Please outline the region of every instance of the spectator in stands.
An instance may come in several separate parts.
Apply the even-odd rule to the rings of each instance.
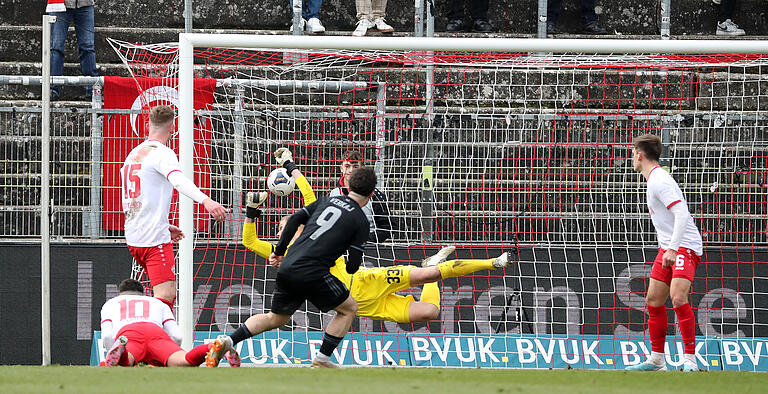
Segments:
[[[52,27],[51,38],[51,75],[58,76],[63,75],[63,65],[65,57],[64,52],[69,25],[74,23],[77,41],[82,76],[98,76],[95,53],[94,34],[94,0],[65,0],[65,10],[61,12],[48,12],[57,18]],[[60,91],[60,86],[53,86],[51,90],[51,100],[59,99]],[[85,86],[85,93],[86,99],[90,99],[92,95],[92,86]]]
[[[394,33],[393,27],[387,24],[384,18],[386,11],[387,0],[355,0],[358,21],[356,28],[351,35],[359,37],[364,36],[370,31],[376,31],[380,33]]]
[[[597,21],[597,17],[595,11],[595,0],[581,0],[582,12],[582,31],[584,34],[599,35],[603,35],[607,34],[607,30],[599,25]],[[547,30],[547,34],[557,34],[561,33],[557,27],[557,23],[561,10],[562,0],[548,0]]]
[[[385,194],[376,188],[368,204],[363,207],[363,211],[366,215],[370,223],[370,227],[369,242],[383,242],[390,238],[392,228],[390,215]],[[359,151],[349,150],[342,157],[342,161],[340,165],[342,176],[339,181],[339,186],[331,190],[328,196],[334,196],[347,195],[349,191],[347,186],[349,177],[353,170],[361,167],[363,163],[362,155]]]
[[[736,0],[713,0],[714,4],[719,4],[719,13],[716,31],[716,35],[737,36],[745,35],[745,31],[742,29],[735,23],[731,20]]]
[[[449,21],[445,28],[449,32],[462,32],[469,29],[465,25],[464,20],[465,12],[464,14],[465,2],[469,2],[469,7],[470,15],[473,21],[471,30],[475,32],[488,33],[492,31],[492,26],[488,19],[489,0],[451,0],[450,10],[448,16]]]
[[[311,34],[321,34],[325,32],[325,28],[319,18],[319,14],[322,4],[322,0],[302,0],[302,18],[300,28],[304,31]],[[292,11],[293,7],[293,2],[289,0],[290,8]],[[293,25],[291,25],[291,30],[293,29]]]

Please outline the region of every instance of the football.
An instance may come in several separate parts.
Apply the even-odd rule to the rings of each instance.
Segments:
[[[292,193],[295,186],[295,182],[293,178],[287,174],[287,171],[283,168],[278,168],[273,170],[268,177],[267,182],[268,189],[274,194],[281,197],[286,196]]]

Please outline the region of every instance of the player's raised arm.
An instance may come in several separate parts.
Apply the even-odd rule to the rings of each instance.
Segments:
[[[243,239],[242,242],[245,247],[254,252],[261,257],[268,258],[274,250],[274,245],[258,238],[256,230],[256,225],[255,221],[263,214],[259,207],[266,199],[269,193],[265,192],[248,192],[246,196],[246,218],[243,226],[242,235]]]
[[[292,153],[288,148],[280,148],[274,152],[277,162],[288,171],[289,175],[293,178],[300,191],[304,201],[304,205],[307,206],[316,201],[316,197],[312,188],[308,181],[301,171],[298,168],[293,160]]]

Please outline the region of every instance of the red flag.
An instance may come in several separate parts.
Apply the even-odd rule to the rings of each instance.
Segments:
[[[121,206],[119,169],[130,151],[146,139],[148,132],[148,110],[157,105],[169,105],[175,108],[178,104],[177,79],[109,77],[104,77],[104,109],[126,109],[141,110],[142,114],[105,114],[103,124],[103,161],[102,224],[103,230],[120,231],[124,229],[124,217]],[[210,147],[210,122],[205,118],[196,118],[195,122],[194,139],[194,182],[204,192],[208,193],[210,186],[210,171],[209,167]],[[194,110],[209,108],[213,100],[213,93],[216,86],[216,79],[195,79]],[[209,216],[201,204],[196,204],[195,227],[198,231],[207,231],[209,223]],[[171,208],[171,223],[177,223],[177,209],[178,193],[174,193]],[[178,135],[174,135],[168,144],[178,155]]]
[[[65,0],[48,0],[46,9],[46,13],[59,12],[64,12],[66,11]]]

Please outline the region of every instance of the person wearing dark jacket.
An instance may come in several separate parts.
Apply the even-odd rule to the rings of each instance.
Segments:
[[[363,209],[370,223],[370,231],[369,242],[383,242],[391,238],[391,232],[392,228],[390,215],[385,194],[378,189],[375,189],[370,201]],[[351,150],[344,153],[340,167],[342,175],[339,181],[339,186],[331,190],[329,197],[345,195],[349,193],[347,185],[349,176],[353,170],[362,166],[362,155],[359,151]]]

